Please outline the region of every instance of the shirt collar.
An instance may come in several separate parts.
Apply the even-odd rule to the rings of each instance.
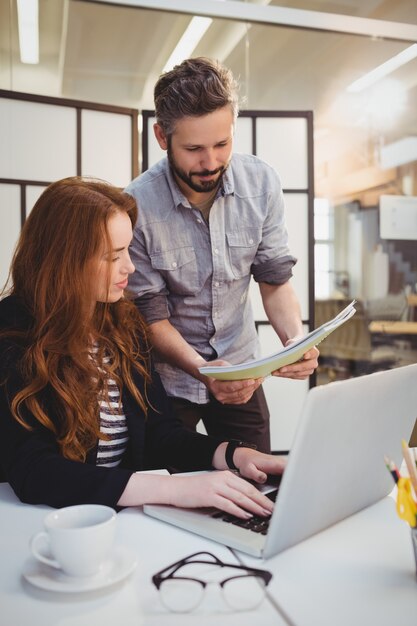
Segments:
[[[223,195],[234,195],[234,183],[232,163],[233,163],[233,154],[232,158],[226,171],[223,175],[222,180]]]
[[[165,161],[166,175],[168,184],[176,207],[181,205],[191,209],[190,203],[181,191],[176,182],[170,167],[169,162],[166,156]]]

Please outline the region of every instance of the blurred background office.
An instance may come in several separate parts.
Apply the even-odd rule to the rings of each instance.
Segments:
[[[356,317],[322,343],[318,384],[417,361],[417,2],[413,0],[158,0],[148,1],[0,0],[0,273],[0,281],[3,285],[19,228],[44,186],[55,178],[78,173],[100,176],[121,187],[161,156],[152,138],[153,87],[159,75],[188,56],[208,56],[222,61],[240,80],[242,119],[236,130],[236,148],[257,153],[279,170],[285,190],[290,241],[299,258],[297,282],[306,330],[316,327],[354,298],[358,300]],[[273,437],[280,448],[290,447],[303,395],[298,382],[277,380],[265,383],[273,415],[285,395],[289,418],[273,425]],[[255,313],[265,355],[279,346],[270,329],[253,290]],[[58,104],[61,114],[54,117]]]

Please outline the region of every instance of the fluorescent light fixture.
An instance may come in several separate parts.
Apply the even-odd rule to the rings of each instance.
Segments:
[[[365,115],[366,123],[371,123],[374,128],[386,129],[396,123],[403,112],[407,104],[407,91],[403,83],[393,78],[389,77],[376,84],[369,92],[355,95],[355,98],[359,100],[361,109]]]
[[[359,92],[367,88],[408,62],[417,57],[417,44],[412,45],[363,76],[359,79],[350,84],[347,88],[347,92]]]
[[[39,13],[38,0],[17,0],[18,24],[21,63],[35,64],[39,63],[39,38],[38,15]]]
[[[163,69],[163,72],[169,71],[176,65],[190,56],[203,36],[211,25],[213,20],[211,18],[201,17],[193,17],[174,50],[168,60]]]

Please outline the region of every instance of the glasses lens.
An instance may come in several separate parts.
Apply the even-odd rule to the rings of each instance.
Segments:
[[[166,608],[174,612],[189,612],[196,608],[202,599],[204,592],[204,587],[198,581],[176,578],[171,578],[163,581],[159,589],[161,599]]]
[[[256,608],[262,601],[265,596],[265,584],[262,578],[252,575],[237,577],[228,580],[222,587],[225,600],[231,608],[242,611]]]

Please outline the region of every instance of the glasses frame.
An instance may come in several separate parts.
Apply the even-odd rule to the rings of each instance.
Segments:
[[[254,575],[262,579],[266,588],[274,575],[270,571],[249,567],[239,564],[226,563],[222,561],[212,553],[203,551],[195,553],[184,558],[164,568],[152,576],[152,581],[156,588],[159,590],[163,582],[170,579],[195,581],[201,585],[204,590],[209,583],[198,578],[183,576],[175,576],[176,572],[183,566],[194,563],[201,564],[210,564],[222,567],[232,568],[247,573],[234,576],[230,576],[217,583],[222,589],[229,580],[246,577],[247,574]],[[209,556],[211,560],[195,559],[195,557],[201,557],[204,555]]]

